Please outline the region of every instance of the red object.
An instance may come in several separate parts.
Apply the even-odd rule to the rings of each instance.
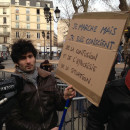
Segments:
[[[129,90],[130,90],[130,69],[127,74],[125,79],[125,83]]]

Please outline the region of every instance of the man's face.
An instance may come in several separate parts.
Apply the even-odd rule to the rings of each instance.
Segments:
[[[32,52],[28,52],[27,54],[21,56],[20,60],[19,60],[17,65],[19,66],[20,70],[24,71],[25,72],[29,73],[34,72],[32,71],[36,68],[35,67],[36,60]]]

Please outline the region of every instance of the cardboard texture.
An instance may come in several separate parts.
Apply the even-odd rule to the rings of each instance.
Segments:
[[[72,84],[75,89],[83,95],[90,101],[97,106],[99,105],[104,88],[106,83],[113,63],[117,54],[117,50],[121,39],[122,33],[124,29],[128,15],[127,16],[127,17],[122,14],[115,15],[115,13],[109,13],[111,14],[107,16],[99,13],[95,15],[95,13],[90,13],[86,14],[83,14],[74,16],[74,18],[72,19],[68,34],[63,48],[61,57],[58,66],[56,73],[56,76],[63,80],[65,82],[69,84]]]

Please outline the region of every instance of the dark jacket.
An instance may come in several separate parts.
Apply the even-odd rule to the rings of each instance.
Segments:
[[[34,86],[32,83],[26,81],[23,91],[18,94],[17,99],[18,101],[15,107],[16,108],[12,110],[12,113],[6,124],[7,124],[7,130],[49,130],[57,125],[58,119],[56,111],[58,110],[59,111],[64,109],[65,103],[66,102],[63,97],[63,93],[62,95],[58,90],[54,76],[52,76],[50,72],[45,71],[39,68],[38,69],[38,73],[39,75],[37,81],[38,86]]]
[[[88,109],[89,113],[88,114],[88,125],[86,130],[104,130],[104,124],[107,123],[108,123],[108,129],[106,130],[130,130],[130,96],[130,92],[125,84],[125,78],[121,78],[123,79],[116,80],[111,82],[107,85],[105,89],[98,108],[93,105]]]
[[[9,116],[11,111],[16,103],[16,101],[14,97],[12,97],[5,102],[6,103],[0,104],[0,130],[2,130],[3,123],[7,120],[5,119],[9,117],[7,116]],[[6,93],[6,95],[7,95],[7,94]]]

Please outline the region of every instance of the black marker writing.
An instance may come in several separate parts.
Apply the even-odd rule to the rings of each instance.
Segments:
[[[66,45],[65,49],[69,51],[74,51],[74,47],[70,46],[71,45]]]
[[[89,62],[83,62],[83,60],[76,57],[75,58],[74,56],[73,61],[77,66],[85,67],[84,68],[89,70],[93,72],[95,72],[97,68],[97,66],[96,65]]]
[[[116,28],[112,26],[113,27],[102,27],[101,31],[99,32],[102,33],[104,36],[104,34],[108,34],[115,35],[116,33],[117,28]]]
[[[83,74],[75,69],[76,68],[72,68],[71,71],[71,73],[75,75],[81,79],[89,84],[90,84],[91,80],[91,78],[89,78],[85,77],[85,74]]]
[[[81,36],[77,36],[77,38],[76,42],[82,42],[83,44],[85,37]]]
[[[99,26],[90,25],[86,24],[83,24],[79,25],[79,26],[78,30],[85,31],[89,31],[96,32],[96,31],[98,27]]]
[[[108,41],[108,42],[102,39],[96,39],[98,38],[90,39],[92,38],[87,38],[86,40],[86,44],[91,44],[95,46],[104,47],[102,48],[110,49],[111,50],[113,45],[116,43],[113,41]]]
[[[74,23],[74,27],[73,25],[72,29],[77,29],[78,28],[78,24],[76,23]]]
[[[83,50],[77,49],[76,52],[76,54],[78,54],[85,57],[96,61],[98,56],[98,54],[94,54],[96,55],[92,54],[92,52],[87,52],[87,50]]]

